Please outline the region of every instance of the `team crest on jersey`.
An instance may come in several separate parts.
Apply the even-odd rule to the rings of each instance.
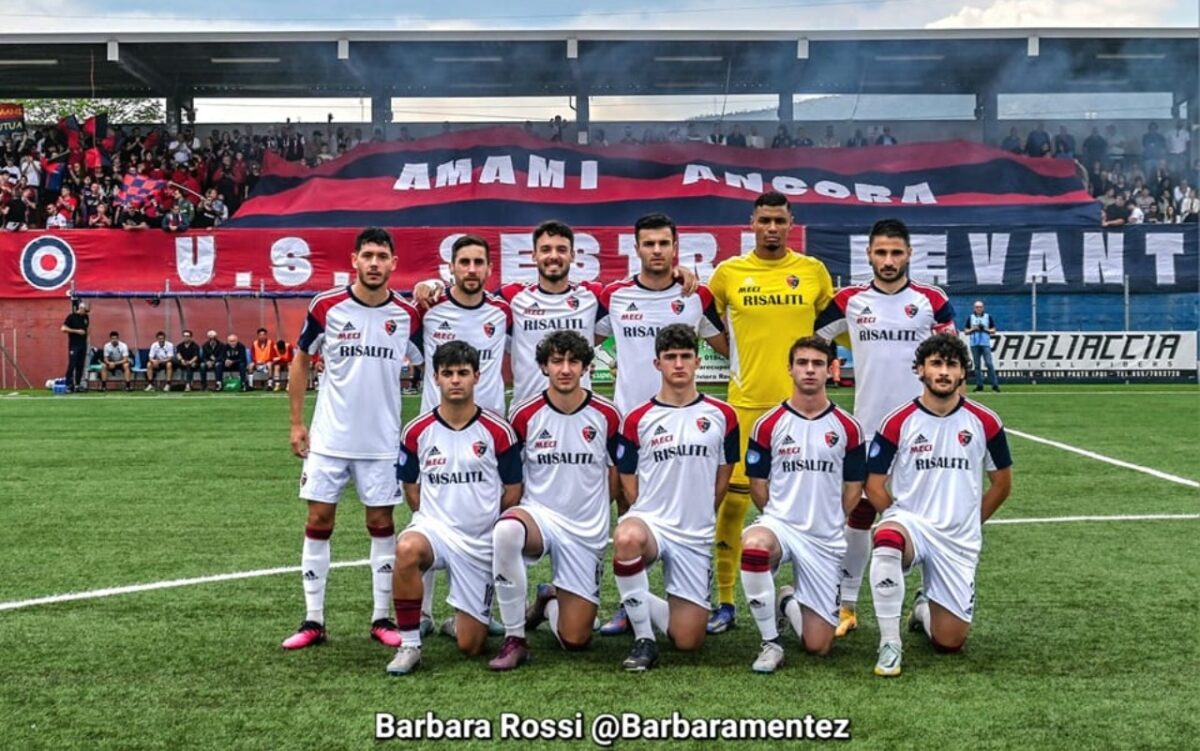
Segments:
[[[834,431],[829,431],[824,434],[824,438],[826,443],[828,447],[833,447],[837,445],[839,441],[839,435]]]
[[[910,303],[904,307],[904,311],[907,317],[912,318],[916,316],[919,311],[918,306]]]
[[[586,443],[587,442],[591,442],[596,436],[598,434],[596,429],[591,426],[587,426],[582,429],[582,435]]]
[[[965,446],[969,445],[973,437],[972,433],[966,430],[958,431],[957,437],[960,444],[965,447]]]
[[[398,327],[397,322],[393,319],[389,319],[384,322],[384,328],[386,332],[389,336],[394,334]]]
[[[565,301],[568,308],[572,310],[577,310],[579,306],[579,301],[575,296],[570,296]]]
[[[483,441],[477,441],[472,444],[472,448],[474,453],[477,457],[482,457],[486,454],[487,448],[487,444]]]
[[[684,310],[685,306],[682,300],[677,299],[671,302],[671,308],[672,312],[676,315],[680,315]]]
[[[704,417],[700,417],[695,421],[697,426],[701,432],[707,432],[711,426],[711,422],[708,418]]]
[[[490,322],[483,323],[483,331],[485,335],[490,338],[494,335],[496,329],[494,324]]]
[[[800,281],[797,276],[793,275],[788,275],[785,280],[790,289],[796,289],[799,285]]]

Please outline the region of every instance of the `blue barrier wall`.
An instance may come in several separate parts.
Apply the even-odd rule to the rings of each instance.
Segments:
[[[1037,302],[1037,331],[1116,331],[1125,330],[1124,303],[1122,294],[1067,294],[1039,295]],[[1200,293],[1166,293],[1130,295],[1130,330],[1200,330]],[[1030,294],[983,296],[986,310],[995,316],[1000,330],[1027,331],[1032,329],[1032,311]],[[961,329],[978,296],[956,295],[951,291],[950,296],[957,314],[957,324]]]

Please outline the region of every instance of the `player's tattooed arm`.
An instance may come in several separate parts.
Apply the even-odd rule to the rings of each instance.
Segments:
[[[522,495],[523,483],[517,483],[515,484],[507,484],[503,486],[503,490],[501,498],[501,510],[506,510],[517,505]]]
[[[718,508],[728,491],[733,470],[735,465],[731,463],[719,465],[717,472],[715,487],[715,501],[714,508]]]
[[[749,479],[750,495],[752,500],[756,508],[760,511],[764,510],[769,500],[769,479],[752,477]]]
[[[982,521],[986,522],[998,509],[1003,502],[1009,497],[1012,487],[1012,470],[1010,466],[1003,469],[994,470],[987,472],[989,486],[983,495],[981,505],[981,513]]]
[[[863,496],[864,482],[843,482],[843,488],[842,503],[845,515],[849,516],[851,511],[858,503]]]
[[[405,499],[406,503],[412,512],[419,512],[420,504],[420,483],[403,483]]]
[[[889,492],[886,484],[887,480],[887,475],[874,473],[870,473],[867,478],[866,485],[866,493],[868,500],[877,512],[882,512],[889,507],[893,503],[893,499]]]

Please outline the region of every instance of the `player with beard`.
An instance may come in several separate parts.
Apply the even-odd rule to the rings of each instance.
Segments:
[[[620,415],[614,404],[579,385],[593,358],[592,344],[574,331],[554,331],[543,339],[535,353],[539,366],[549,377],[549,387],[542,394],[513,408],[511,422],[521,444],[525,476],[525,493],[519,505],[505,512],[492,530],[494,586],[507,636],[499,653],[488,665],[493,670],[512,670],[530,659],[525,633],[545,620],[565,650],[579,650],[588,646],[599,602],[602,564],[609,535],[610,500],[616,479],[615,462]],[[552,562],[552,584],[539,586],[535,604],[526,612],[527,566],[548,555]]]
[[[1012,462],[1002,422],[996,414],[959,393],[968,371],[969,353],[965,344],[954,334],[937,334],[921,342],[915,353],[915,370],[924,387],[920,396],[886,416],[869,449],[866,492],[873,506],[882,513],[882,522],[875,528],[870,580],[881,640],[875,674],[887,677],[900,676],[902,654],[899,622],[905,594],[905,577],[912,565],[921,565],[925,591],[918,591],[908,625],[911,631],[924,631],[938,652],[960,652],[969,634],[975,602],[975,573],[982,545],[982,526],[1009,496],[1012,485]],[[989,481],[984,492],[983,474]]]
[[[794,385],[785,367],[791,342],[813,334],[815,321],[833,297],[833,283],[826,266],[818,259],[792,251],[786,244],[794,221],[785,195],[768,191],[755,200],[750,223],[756,237],[753,252],[721,262],[708,282],[718,311],[724,318],[729,339],[730,369],[728,400],[737,412],[742,440],[747,441],[758,419],[790,396]],[[708,624],[708,633],[722,633],[735,625],[734,589],[741,552],[741,536],[750,502],[749,483],[743,464],[737,464],[718,514],[716,525],[716,547],[717,605]]]
[[[396,456],[401,424],[400,382],[405,357],[420,359],[421,317],[417,309],[397,296],[386,285],[397,264],[392,238],[386,230],[369,227],[358,234],[351,260],[357,274],[352,285],[331,290],[313,297],[289,372],[290,440],[293,453],[305,460],[300,480],[300,497],[307,501],[308,508],[301,562],[302,579],[307,612],[299,629],[282,643],[284,649],[298,649],[325,642],[324,599],[331,558],[330,545],[338,502],[347,484],[353,479],[360,499],[366,507],[366,525],[371,538],[370,553],[374,607],[371,637],[390,647],[400,646],[400,635],[390,617],[394,538],[393,506],[398,502]],[[303,420],[305,394],[312,357],[321,355],[326,369],[309,430]]]
[[[868,237],[867,256],[873,272],[872,282],[841,289],[818,319],[816,334],[831,341],[840,334],[848,334],[854,356],[855,389],[854,416],[869,437],[878,430],[884,416],[922,393],[922,384],[912,371],[912,357],[917,345],[935,333],[955,333],[954,308],[942,288],[912,281],[908,274],[912,253],[908,229],[900,220],[886,219],[875,222]],[[846,526],[846,554],[842,565],[841,598],[837,636],[842,637],[857,627],[857,600],[870,552],[870,530],[876,519],[875,509],[864,497],[848,515]]]

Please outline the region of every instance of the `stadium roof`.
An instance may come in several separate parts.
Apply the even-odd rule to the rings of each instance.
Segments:
[[[812,93],[1005,93],[1174,91],[1177,101],[1195,100],[1200,66],[1197,31],[1189,29],[1057,29],[957,30],[899,31],[585,31],[429,32],[332,31],[161,33],[0,34],[0,99],[82,97],[340,97],[385,96],[401,97],[617,95]]]

